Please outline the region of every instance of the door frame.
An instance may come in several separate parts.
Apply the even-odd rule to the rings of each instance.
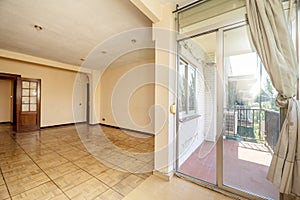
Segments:
[[[186,33],[183,35],[178,35],[177,40],[177,72],[179,64],[179,59],[178,42],[191,38],[207,34],[212,32],[216,32],[216,49],[217,61],[216,59],[217,72],[219,76],[217,80],[217,109],[216,113],[223,113],[223,101],[224,89],[222,85],[224,76],[224,32],[232,29],[247,25],[248,24],[245,16],[243,20],[239,19],[235,21],[229,22],[219,23],[212,26],[205,27]],[[222,193],[226,192],[230,192],[234,196],[236,195],[245,197],[251,199],[263,199],[267,198],[252,193],[248,191],[244,191],[240,189],[231,187],[224,185],[223,180],[223,139],[222,135],[223,123],[223,115],[216,115],[217,125],[217,133],[218,139],[216,145],[217,146],[216,151],[216,185],[203,181],[197,179],[188,175],[186,175],[178,171],[179,170],[178,161],[178,147],[179,143],[178,139],[179,127],[179,117],[177,112],[176,121],[176,129],[177,139],[176,144],[176,161],[175,174],[180,177],[182,177],[195,183],[200,185]],[[178,109],[178,101],[177,103],[177,111]]]
[[[17,132],[32,131],[38,130],[40,129],[41,103],[41,79],[28,78],[24,78],[20,76],[21,77],[17,77],[16,84],[16,122],[15,129],[13,129]],[[30,129],[23,129],[22,126],[21,116],[22,112],[22,107],[21,109],[22,103],[22,82],[23,80],[28,81],[32,81],[37,82],[37,105],[36,116],[37,120],[36,127],[34,130]]]
[[[12,120],[13,129],[15,130],[17,122],[17,111],[16,113],[17,107],[17,99],[16,101],[17,93],[17,79],[22,76],[21,75],[15,74],[4,73],[0,72],[0,79],[4,80],[8,80],[12,81],[13,98],[13,102],[12,115],[13,122]]]

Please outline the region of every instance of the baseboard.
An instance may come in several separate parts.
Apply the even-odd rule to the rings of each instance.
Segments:
[[[4,122],[0,122],[0,124],[12,124],[12,122],[8,121]]]
[[[122,130],[127,131],[138,133],[151,136],[154,136],[155,134],[147,132],[140,131],[131,129],[125,128],[120,127],[106,124],[100,123],[98,125],[109,127]]]
[[[166,174],[167,173],[163,173],[159,171],[155,170],[153,171],[153,175],[154,175],[166,181],[170,181],[173,177],[174,176],[174,172],[173,171]]]
[[[59,127],[69,126],[79,124],[84,124],[87,122],[78,122],[74,123],[69,123],[54,125],[40,127],[40,129],[54,128]]]

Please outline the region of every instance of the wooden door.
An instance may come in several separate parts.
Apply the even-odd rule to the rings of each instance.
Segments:
[[[23,78],[19,77],[17,80],[17,117],[16,132],[40,130],[40,86],[41,82],[40,79],[35,79]]]

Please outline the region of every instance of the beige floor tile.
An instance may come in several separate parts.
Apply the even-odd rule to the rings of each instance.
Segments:
[[[43,157],[44,156],[46,156],[48,154],[54,153],[52,152],[54,151],[49,148],[39,148],[34,150],[28,151],[25,152],[34,160],[36,160]]]
[[[58,166],[64,163],[68,162],[69,161],[58,154],[53,152],[54,153],[50,153],[42,157],[35,160],[35,161],[39,166],[40,168],[45,169]]]
[[[45,169],[44,171],[52,180],[65,175],[69,173],[73,172],[80,169],[78,168],[80,167],[78,167],[72,163],[70,162],[66,162],[68,163],[62,163],[64,164],[51,168]]]
[[[19,154],[15,156],[6,157],[1,159],[0,162],[0,166],[15,165],[20,165],[18,164],[24,162],[28,161],[32,161],[28,155],[23,153],[21,154]]]
[[[4,185],[5,184],[1,171],[0,172],[0,185]]]
[[[33,161],[29,160],[30,161],[24,161],[15,163],[8,165],[3,165],[1,166],[2,172],[4,177],[8,177],[23,174],[24,171],[24,174],[28,173],[29,175],[31,171],[38,171],[39,169],[39,168]]]
[[[83,168],[89,165],[95,164],[95,163],[99,162],[94,156],[90,155],[89,155],[87,156],[86,156],[78,160],[73,161],[74,164],[81,168]]]
[[[12,197],[13,200],[17,200],[24,199],[32,200],[49,199],[68,199],[62,192],[55,184],[51,182],[47,182],[47,183],[41,185],[25,192]]]
[[[95,178],[92,178],[88,180],[66,191],[65,192],[71,200],[76,199],[80,200],[83,199],[93,199],[101,194],[107,190],[108,188],[105,184]]]
[[[77,170],[70,173],[65,175],[66,176],[60,177],[58,178],[53,180],[59,187],[65,191],[70,189],[92,178],[93,177],[86,172],[82,170]]]
[[[0,183],[0,199],[5,199],[9,198],[9,194],[5,185],[3,184],[1,185]]]
[[[97,176],[97,178],[106,184],[111,187],[118,183],[122,180],[129,176],[130,174],[125,172],[113,169],[110,169],[106,171]]]
[[[62,156],[67,159],[71,161],[73,161],[78,160],[86,156],[89,156],[90,154],[86,152],[82,151],[80,151],[76,149],[74,151],[74,149],[72,150],[67,152],[61,153]]]
[[[94,199],[97,200],[119,200],[123,199],[123,196],[117,192],[111,189],[108,190],[96,198]]]
[[[112,187],[115,190],[121,194],[125,196],[140,184],[145,180],[137,176],[130,174],[132,175],[130,175]]]
[[[147,179],[149,177],[153,174],[152,170],[151,172],[143,173],[135,173],[135,175],[143,179]]]
[[[119,165],[124,162],[128,160],[131,157],[129,157],[124,154],[116,152],[113,152],[110,156],[105,159],[105,161],[109,162],[114,165]]]
[[[38,186],[49,181],[49,178],[43,173],[40,173],[29,176],[27,176],[21,179],[15,180],[11,182],[7,182],[7,185],[10,192],[12,196],[16,195]]]
[[[20,147],[12,147],[8,146],[7,149],[0,150],[0,163],[7,158],[11,158],[22,154],[26,154],[25,153]]]
[[[143,172],[143,167],[147,165],[148,164],[142,161],[138,160],[137,160],[133,158],[129,158],[131,159],[128,159],[124,162],[119,165],[122,168],[131,173],[135,173],[135,172],[139,173],[143,173],[144,171]]]
[[[137,200],[141,199],[146,200],[151,200],[155,199],[156,200],[175,199],[196,200],[200,199],[203,200],[231,200],[231,198],[225,196],[219,193],[214,192],[210,190],[199,186],[190,182],[183,180],[179,178],[175,177],[169,182],[161,179],[153,175],[152,175],[125,197],[124,200]]]
[[[9,183],[17,180],[24,179],[22,178],[33,176],[37,174],[43,173],[43,171],[39,168],[37,166],[33,165],[34,166],[30,167],[23,168],[19,170],[14,170],[4,173],[5,180]]]
[[[89,165],[86,166],[81,169],[83,169],[89,173],[90,174],[96,177],[97,176],[101,174],[103,172],[109,169],[109,167],[99,162],[96,162],[96,163]]]
[[[124,170],[120,164],[124,162],[128,170],[135,171],[139,168],[145,168],[149,163],[153,162],[153,156],[145,156],[143,152],[138,152],[149,150],[153,144],[153,137],[107,127],[79,125],[80,126],[73,126],[59,127],[44,129],[38,132],[30,132],[22,134],[16,134],[13,139],[8,135],[8,131],[1,132],[2,126],[0,126],[0,164],[3,175],[8,183],[8,187],[15,199],[52,199],[85,199],[118,200],[123,198],[122,194],[126,194],[133,190],[137,185],[148,177],[151,173],[132,175]],[[0,186],[5,186],[4,182],[0,175]],[[61,189],[68,192],[69,197],[62,193]],[[0,189],[0,195],[5,194],[4,190]],[[135,157],[131,152],[135,152],[139,155]],[[54,181],[50,182],[49,177]],[[114,189],[108,187],[114,187]]]
[[[58,195],[51,199],[52,200],[69,200],[69,199],[65,194],[61,194],[59,195]]]

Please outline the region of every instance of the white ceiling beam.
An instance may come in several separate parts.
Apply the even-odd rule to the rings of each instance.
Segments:
[[[156,23],[160,21],[162,17],[162,8],[160,2],[157,0],[129,0],[142,12],[154,23]]]

